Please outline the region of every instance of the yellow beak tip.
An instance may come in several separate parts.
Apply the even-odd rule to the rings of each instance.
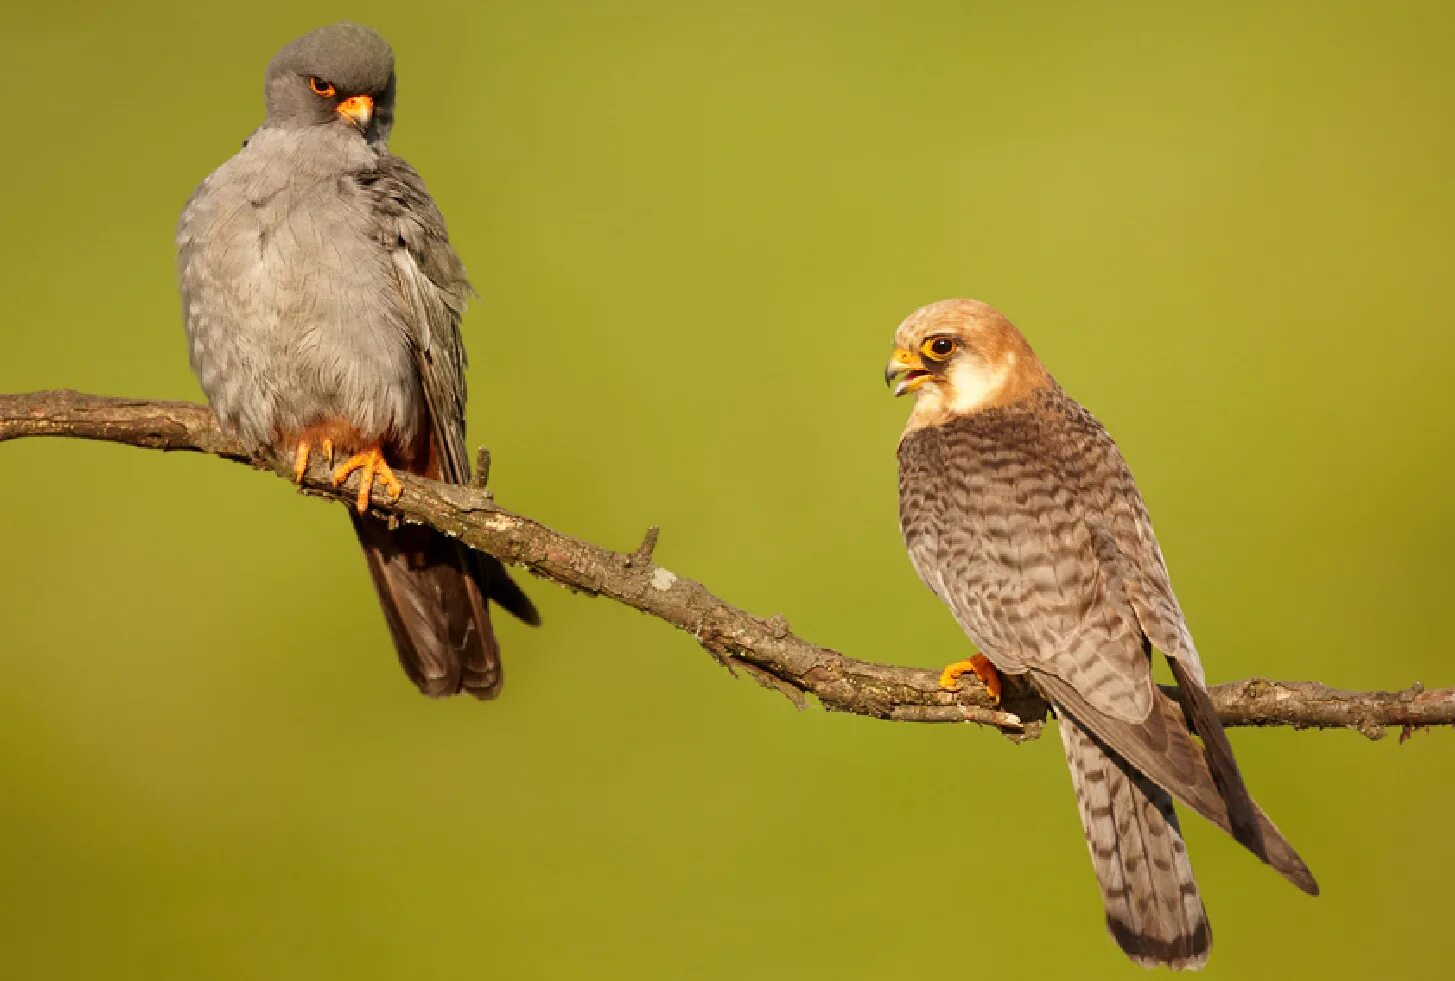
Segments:
[[[906,377],[917,370],[922,370],[920,362],[912,352],[902,348],[897,348],[885,368],[884,375],[886,385],[893,386],[893,395],[897,397],[912,391],[918,387],[922,376]]]

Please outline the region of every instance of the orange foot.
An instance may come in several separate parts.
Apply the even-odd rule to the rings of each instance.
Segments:
[[[396,501],[403,492],[403,487],[385,461],[382,451],[376,447],[351,456],[335,470],[331,478],[333,486],[338,487],[356,470],[362,470],[360,486],[356,501],[356,509],[361,515],[368,510],[372,488],[376,477],[383,483],[391,499]]]
[[[312,445],[309,441],[301,440],[298,444],[295,452],[294,471],[295,482],[301,484],[307,469]],[[329,466],[333,460],[333,443],[331,439],[326,438],[320,441],[320,450]]]
[[[1000,703],[1002,688],[1002,683],[998,672],[986,656],[978,653],[971,658],[955,662],[944,668],[939,679],[939,687],[946,689],[955,689],[959,687],[958,681],[961,676],[968,673],[974,673],[985,686],[993,702]]]

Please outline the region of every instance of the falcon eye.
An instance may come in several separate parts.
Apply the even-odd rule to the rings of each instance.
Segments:
[[[941,336],[926,341],[922,346],[921,350],[924,355],[934,360],[943,361],[953,354],[957,348],[957,343],[953,338]]]
[[[330,98],[334,96],[336,91],[334,85],[316,76],[309,76],[308,79],[309,86],[312,92],[321,97]]]

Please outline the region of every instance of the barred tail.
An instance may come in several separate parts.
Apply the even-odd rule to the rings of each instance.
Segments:
[[[1170,796],[1113,753],[1062,709],[1057,709],[1059,728],[1095,873],[1102,894],[1109,932],[1132,961],[1147,967],[1167,966],[1176,969],[1199,969],[1206,963],[1211,945],[1211,931]]]

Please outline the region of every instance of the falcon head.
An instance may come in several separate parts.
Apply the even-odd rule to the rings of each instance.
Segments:
[[[885,381],[894,387],[894,396],[915,393],[917,403],[910,422],[911,428],[1016,402],[1051,382],[1048,374],[1018,329],[1000,312],[979,300],[949,299],[921,307],[904,320],[895,333],[896,350],[885,370]]]
[[[371,143],[384,143],[392,123],[396,87],[391,47],[377,33],[365,27],[345,22],[318,29],[281,49],[268,65],[265,88],[269,126],[296,129],[325,126],[356,132]]]

